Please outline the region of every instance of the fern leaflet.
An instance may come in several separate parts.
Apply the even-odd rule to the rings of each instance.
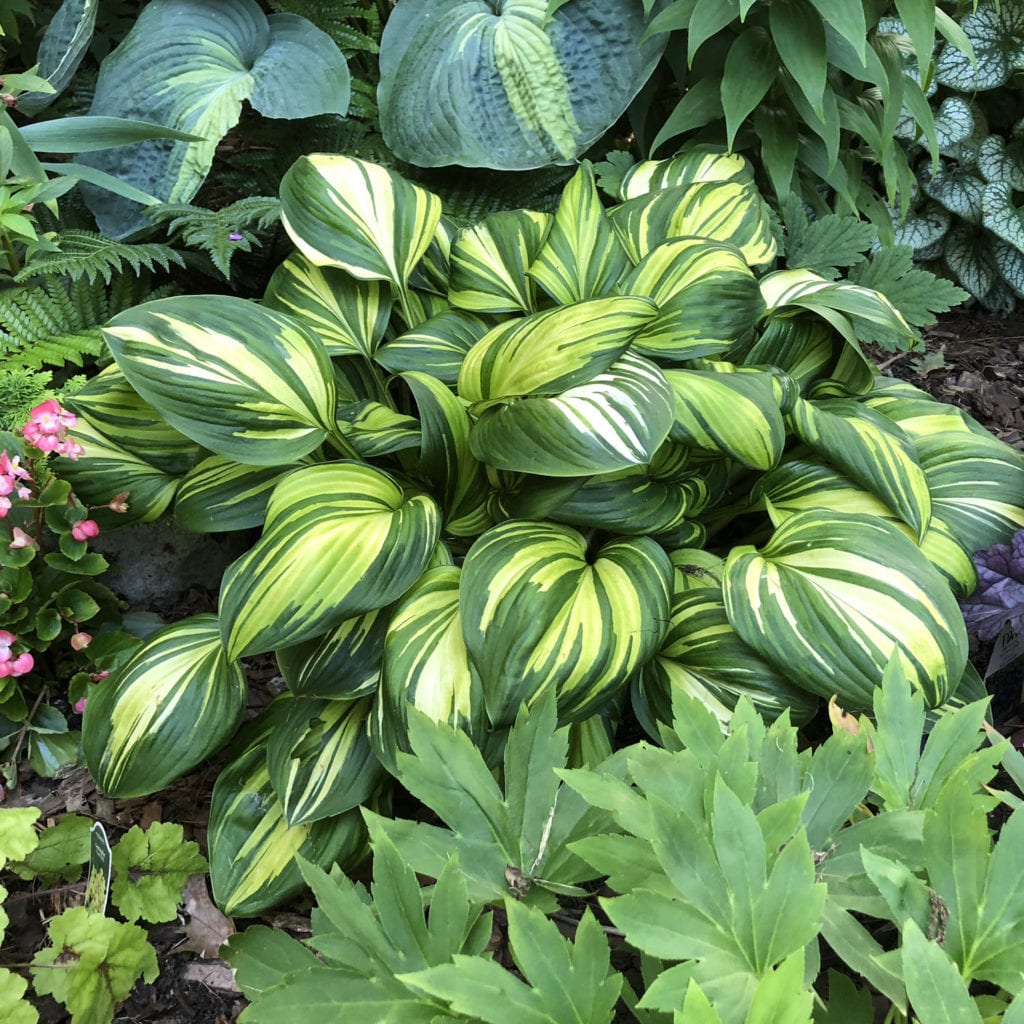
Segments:
[[[115,241],[94,232],[72,229],[61,233],[53,240],[58,248],[54,251],[36,251],[14,280],[22,284],[40,275],[63,276],[76,280],[84,277],[90,283],[100,277],[109,285],[114,274],[129,269],[136,275],[159,268],[169,272],[171,264],[185,266],[181,255],[169,246],[155,243],[132,244]]]

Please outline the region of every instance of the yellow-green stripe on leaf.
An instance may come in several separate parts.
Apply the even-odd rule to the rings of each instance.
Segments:
[[[471,449],[477,458],[499,469],[551,476],[587,476],[649,463],[669,433],[673,418],[673,392],[661,370],[653,363],[627,352],[607,371],[554,397],[529,397],[486,409],[474,426],[470,435]]]
[[[623,200],[631,199],[672,187],[685,186],[700,182],[753,182],[753,174],[747,161],[740,155],[706,151],[698,147],[668,159],[657,161],[649,160],[640,162],[631,167],[623,178],[617,195]]]
[[[400,291],[405,289],[412,271],[429,246],[441,216],[441,199],[384,167],[352,157],[329,154],[316,154],[298,158],[281,180],[282,223],[300,252],[314,265],[339,267],[361,280],[388,280]]]
[[[544,690],[555,689],[561,722],[582,720],[598,710],[657,649],[666,629],[674,571],[665,551],[649,538],[616,539],[590,554],[585,537],[572,528],[550,523],[512,520],[483,533],[466,556],[460,588],[460,608],[466,646],[482,680],[487,713],[494,727],[510,725],[523,701],[531,704]]]
[[[83,748],[89,769],[103,793],[119,798],[141,796],[157,792],[217,751],[235,731],[245,710],[247,685],[242,666],[227,657],[221,644],[217,620],[212,614],[187,618],[154,633],[116,674],[90,692],[83,727]]]
[[[268,506],[265,530],[257,545],[227,568],[220,593],[221,631],[231,656],[263,652],[322,635],[348,618],[388,605],[408,589],[426,567],[440,532],[440,511],[429,497],[417,495],[406,500],[400,487],[388,474],[367,465],[342,462],[306,468],[286,478],[274,492]]]
[[[335,394],[330,360],[320,339],[300,321],[246,300],[229,296],[189,295],[155,300],[117,314],[103,331],[118,365],[134,389],[161,414],[168,423],[209,450],[244,464],[280,465],[301,457],[320,445],[334,420]]]
[[[728,558],[723,583],[725,605],[730,623],[745,641],[803,688],[827,698],[836,693],[843,708],[867,709],[887,663],[895,652],[911,684],[921,691],[929,708],[943,703],[961,678],[967,656],[967,640],[961,611],[946,582],[915,544],[897,528],[879,519],[812,510],[789,517],[759,553],[751,546],[734,547]]]
[[[465,310],[447,309],[385,344],[375,353],[374,361],[393,373],[416,371],[429,374],[447,385],[456,384],[464,358],[470,350],[492,327],[494,323]]]
[[[558,307],[515,320],[506,321],[488,332],[466,355],[458,379],[459,396],[472,404],[534,394],[556,394],[586,382],[610,368],[629,346],[633,338],[658,312],[651,299],[629,296],[610,296]]]
[[[526,272],[540,252],[552,220],[551,215],[527,210],[515,210],[495,213],[457,235],[451,246],[448,298],[453,306],[480,313],[530,312],[536,308],[535,285]]]

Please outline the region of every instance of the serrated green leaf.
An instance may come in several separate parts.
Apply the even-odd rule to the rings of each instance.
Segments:
[[[27,980],[5,968],[0,968],[0,1011],[6,1024],[37,1024],[39,1017],[37,1010],[23,998],[28,986]],[[0,893],[5,892],[0,888]]]
[[[981,1024],[982,1018],[954,964],[936,941],[929,941],[913,920],[906,922],[903,929],[902,962],[910,1003],[919,1019],[936,1024]]]
[[[236,984],[252,1003],[264,992],[282,983],[287,975],[318,964],[316,956],[298,941],[283,931],[260,925],[252,925],[243,932],[231,935],[223,948],[222,957],[233,967]]]
[[[0,868],[10,861],[22,861],[38,846],[39,836],[33,826],[40,816],[40,811],[36,808],[0,808]]]
[[[40,834],[37,847],[14,863],[8,865],[8,869],[24,879],[38,877],[43,886],[59,879],[69,882],[77,880],[81,875],[83,865],[89,862],[89,832],[92,825],[91,819],[78,815],[68,814],[57,825],[47,828]]]

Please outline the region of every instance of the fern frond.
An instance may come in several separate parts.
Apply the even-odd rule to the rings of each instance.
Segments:
[[[276,197],[260,196],[249,196],[217,210],[186,204],[165,204],[153,211],[153,220],[167,224],[169,233],[179,235],[185,245],[199,249],[207,253],[217,270],[229,281],[232,257],[239,251],[250,252],[254,245],[261,246],[262,242],[255,232],[268,230],[280,218],[280,203]]]
[[[440,172],[416,169],[418,180],[442,199],[445,214],[461,226],[475,224],[489,214],[503,210],[524,208],[545,212],[554,212],[565,184],[572,173],[572,169],[560,165],[531,171],[515,172],[481,169],[463,170],[457,181],[447,180]]]
[[[10,369],[0,369],[0,429],[9,431],[21,426],[27,421],[31,409],[53,395],[52,384],[52,373],[48,371],[36,371],[21,367]]]
[[[291,13],[305,18],[331,37],[346,56],[359,52],[375,54],[379,51],[379,41],[382,28],[375,0],[366,0],[362,2],[336,3],[331,0],[268,0],[269,7],[277,13]]]
[[[65,276],[73,280],[84,278],[91,283],[100,275],[105,284],[110,284],[114,274],[130,270],[136,275],[159,268],[168,272],[172,264],[183,266],[182,256],[169,246],[155,243],[132,244],[115,241],[94,232],[72,229],[60,233],[54,240],[59,250],[55,252],[50,251],[37,253],[14,279],[21,284],[39,275]]]

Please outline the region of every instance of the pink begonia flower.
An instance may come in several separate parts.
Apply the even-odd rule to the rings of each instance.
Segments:
[[[5,518],[12,505],[11,500],[7,497],[0,497],[0,519]]]
[[[13,538],[8,546],[10,550],[16,550],[30,547],[35,549],[39,548],[37,542],[19,527],[14,527],[12,531]]]
[[[0,630],[0,663],[11,661],[11,645],[16,642],[17,637],[13,634],[6,630]]]
[[[83,714],[87,703],[87,697],[83,697],[74,703],[73,710],[78,714]]]
[[[78,418],[72,413],[62,408],[56,399],[49,399],[30,410],[30,420],[25,428],[26,432],[30,426],[36,431],[46,434],[59,434],[63,430],[75,426]]]
[[[11,494],[15,489],[16,484],[14,479],[12,476],[0,474],[0,496],[5,496]]]
[[[12,459],[5,449],[0,455],[0,474],[8,475],[16,478],[25,480],[30,479],[30,475],[28,471],[20,466],[20,457],[16,456]]]
[[[92,642],[92,636],[85,632],[76,632],[70,639],[70,645],[74,651],[79,651],[84,650]]]
[[[110,675],[110,670],[103,670],[96,673],[92,674],[90,678],[95,682],[99,682],[106,678]]]
[[[129,508],[127,501],[130,492],[121,492],[112,498],[107,507],[116,513],[122,514],[127,512]]]
[[[26,500],[31,497],[31,488],[27,487],[22,487],[17,489],[17,495],[19,499]]]
[[[85,448],[68,437],[57,447],[57,453],[68,458],[72,461],[77,461],[80,456],[84,454]]]
[[[90,519],[85,519],[75,523],[72,527],[72,535],[75,540],[80,541],[85,541],[98,535],[100,531],[98,524],[94,521]]]
[[[34,658],[30,653],[26,652],[11,660],[0,662],[0,678],[9,677],[17,677],[28,673],[34,666]]]

